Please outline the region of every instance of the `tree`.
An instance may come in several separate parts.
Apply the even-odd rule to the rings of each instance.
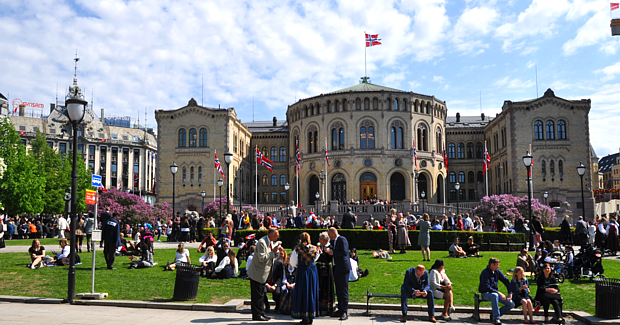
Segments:
[[[111,189],[100,195],[98,210],[98,214],[103,213],[106,208],[110,207],[110,213],[118,213],[124,223],[135,224],[148,222],[153,224],[160,217],[163,222],[167,222],[171,215],[171,209],[170,205],[166,203],[153,206],[145,202],[142,198],[137,195],[120,190],[115,189]]]
[[[502,195],[493,195],[482,198],[479,206],[474,209],[474,214],[477,215],[485,220],[485,222],[490,222],[498,213],[513,222],[518,218],[523,218],[527,219],[529,212],[528,197],[525,196],[521,198],[508,194],[504,194]],[[532,199],[532,215],[535,217],[539,216],[544,226],[549,226],[553,225],[556,219],[555,210],[547,206],[542,204],[536,199]]]

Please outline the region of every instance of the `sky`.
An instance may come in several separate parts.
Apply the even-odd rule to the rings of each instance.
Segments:
[[[617,58],[620,38],[610,36],[610,1],[562,0],[490,0],[316,1],[162,0],[140,1],[99,0],[0,0],[0,92],[11,100],[18,98],[25,102],[42,103],[46,112],[58,96],[61,104],[72,81],[76,51],[79,58],[77,73],[78,82],[97,115],[103,107],[107,115],[138,117],[150,127],[155,127],[154,110],[183,108],[191,97],[207,107],[234,107],[241,121],[285,119],[286,108],[297,100],[355,85],[364,75],[364,32],[379,34],[382,45],[366,49],[367,71],[372,83],[427,95],[446,101],[449,115],[494,115],[501,111],[504,100],[519,101],[540,97],[550,87],[558,97],[569,99],[591,99],[590,124],[591,143],[599,157],[620,151],[620,136],[608,136],[620,123],[620,114],[616,108],[620,98],[620,62]]]

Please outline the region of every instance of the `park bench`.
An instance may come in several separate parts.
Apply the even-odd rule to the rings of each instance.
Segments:
[[[400,294],[377,293],[372,293],[368,291],[370,290],[367,287],[367,306],[366,315],[370,317],[369,306],[369,302],[370,298],[374,297],[381,298],[396,298],[400,300],[401,296]],[[435,298],[435,300],[439,300],[439,298]]]

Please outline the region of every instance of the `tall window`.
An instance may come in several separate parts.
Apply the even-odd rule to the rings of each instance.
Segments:
[[[207,147],[207,131],[205,128],[201,128],[203,129],[200,129],[200,147]]]
[[[467,158],[469,159],[473,159],[474,157],[474,150],[473,143],[468,143],[467,146]]]
[[[407,100],[405,99],[403,99],[403,102],[402,111],[406,111],[407,109]]]
[[[355,102],[355,106],[356,110],[361,110],[361,99],[359,98],[357,98]]]
[[[364,110],[370,110],[370,102],[369,98],[365,98],[364,101]]]
[[[367,145],[367,131],[366,127],[362,126],[360,129],[360,148],[362,149],[366,149]]]
[[[541,173],[542,177],[545,177],[546,175],[546,161],[544,160],[542,160],[541,165]]]
[[[271,158],[269,157],[268,156],[269,153],[267,147],[263,147],[262,150],[262,154],[267,158]]]
[[[554,177],[555,175],[555,167],[554,160],[550,160],[549,167],[551,176]]]
[[[458,177],[459,179],[459,183],[465,183],[465,174],[462,170],[461,173],[460,171]]]
[[[345,99],[343,99],[342,103],[343,111],[347,111],[348,109],[347,104],[348,106],[348,101]]]
[[[482,143],[478,142],[476,145],[476,158],[481,159],[483,155],[483,147]]]
[[[191,128],[189,132],[189,146],[192,147],[196,147],[197,143],[197,133],[196,129]]]
[[[200,165],[198,168],[198,182],[202,182],[202,168]]]
[[[566,139],[566,123],[564,120],[560,120],[557,124],[557,137],[559,140],[563,140]]]
[[[391,148],[394,149],[403,149],[404,136],[403,131],[404,130],[403,125],[400,121],[396,121],[392,124],[391,131]]]
[[[441,152],[443,149],[442,143],[442,138],[441,129],[439,128],[437,128],[436,133],[436,148],[437,152]]]
[[[271,177],[271,185],[273,186],[277,186],[278,184],[277,180],[279,179],[277,177],[274,173]]]
[[[394,99],[394,109],[395,111],[399,110],[398,103],[398,99]]]
[[[336,122],[332,127],[332,150],[344,150],[345,146],[344,141],[345,141],[344,136],[344,128],[340,122]]]
[[[535,140],[543,140],[543,122],[539,120],[536,120],[534,124],[534,128]]]
[[[182,182],[186,182],[187,178],[187,172],[186,167],[183,167],[182,170]]]
[[[186,130],[184,129],[180,129],[179,131],[178,142],[178,146],[181,147],[185,147],[186,145]]]
[[[280,147],[280,162],[285,162],[286,160],[287,153],[285,152],[287,152],[286,147]]]
[[[271,150],[271,157],[270,159],[275,162],[276,161],[278,160],[278,149],[276,147],[272,147]]]
[[[454,159],[455,157],[455,144],[453,143],[449,143],[448,146],[448,158],[450,159]]]
[[[339,101],[337,100],[335,100],[334,108],[335,112],[339,112]]]
[[[373,98],[373,110],[378,110],[378,98]]]
[[[470,183],[474,183],[475,181],[475,175],[473,171],[469,171],[468,174],[468,182]]]
[[[428,151],[428,130],[427,130],[425,125],[422,124],[418,126],[417,132],[417,136],[416,143],[419,151]]]
[[[192,182],[193,184],[194,180],[194,167],[192,167],[194,166],[190,167],[190,182]]]
[[[262,180],[262,184],[263,186],[267,186],[268,184],[268,177],[267,175],[263,175]]]
[[[552,121],[547,121],[546,124],[546,136],[548,140],[552,140],[555,139],[554,124],[554,122]]]
[[[450,172],[449,175],[449,182],[451,183],[455,183],[456,181],[456,173],[454,172]]]
[[[562,160],[558,160],[558,169],[560,177],[564,176],[563,175],[563,162]]]
[[[465,148],[463,143],[459,143],[457,149],[457,156],[459,159],[463,159],[465,157],[464,154]]]
[[[284,186],[285,184],[286,186],[286,177],[283,173],[281,176],[280,174],[280,185]]]

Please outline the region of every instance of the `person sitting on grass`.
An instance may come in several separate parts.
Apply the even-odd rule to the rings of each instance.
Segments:
[[[512,288],[509,281],[499,269],[500,261],[499,259],[493,257],[489,259],[488,266],[481,273],[480,277],[479,290],[483,301],[490,301],[492,306],[491,321],[496,325],[501,325],[500,317],[514,307],[514,302],[512,302]],[[508,291],[508,295],[506,296],[498,290],[498,282],[502,282],[506,287]],[[505,305],[499,308],[499,303]]]
[[[31,259],[31,262],[29,266],[32,269],[36,269],[42,267],[40,266],[45,266],[45,247],[40,245],[40,243],[38,239],[34,239],[31,246],[28,251],[30,255]]]
[[[233,250],[229,250],[227,255],[219,264],[216,268],[212,278],[223,279],[229,279],[232,277],[237,277],[239,273],[237,260],[236,259],[235,254]]]
[[[201,276],[206,277],[211,277],[211,276],[215,271],[215,264],[217,260],[217,256],[216,256],[214,251],[213,246],[207,246],[205,254],[201,257],[200,256],[199,261],[203,268],[201,272]]]
[[[434,316],[434,297],[433,292],[430,288],[429,277],[424,265],[418,265],[417,267],[408,269],[406,272],[403,283],[401,286],[401,307],[402,315],[401,322],[407,322],[407,314],[408,300],[409,298],[416,299],[426,299],[428,308],[429,321],[436,324],[436,320]]]
[[[368,268],[363,271],[362,270],[359,266],[359,258],[357,254],[356,248],[351,248],[350,251],[351,275],[350,273],[349,280],[350,282],[357,281],[359,278],[368,276],[369,272]]]
[[[53,259],[53,263],[57,266],[69,265],[68,264],[68,257],[70,253],[70,247],[66,238],[63,238],[59,239],[59,245],[61,248],[61,253],[56,253],[56,257]]]
[[[523,314],[524,318],[524,324],[538,324],[533,319],[533,307],[532,300],[530,296],[530,292],[529,283],[525,276],[525,272],[523,268],[519,266],[517,266],[514,271],[513,278],[511,282],[512,290],[514,293],[512,299],[515,305],[515,309],[522,305]],[[528,314],[529,316],[529,322],[528,319]]]
[[[455,236],[453,244],[449,247],[449,253],[450,257],[466,257],[466,253],[459,245],[459,238]]]
[[[151,247],[152,236],[145,236],[140,243],[141,258],[131,262],[130,269],[144,268],[148,268],[152,267],[154,263],[153,260],[153,251]]]
[[[174,263],[171,264],[169,260],[167,264],[164,268],[164,271],[168,270],[169,271],[175,270],[177,262],[178,263],[184,263],[191,264],[190,256],[189,250],[184,248],[184,243],[180,242],[182,243],[179,243],[176,252]]]
[[[208,232],[207,234],[200,244],[198,248],[198,252],[200,253],[204,253],[206,251],[207,247],[211,247],[216,245],[216,241],[214,237],[212,232]]]
[[[471,235],[468,239],[467,243],[463,245],[463,250],[466,252],[467,256],[483,257],[479,254],[479,251],[480,245],[474,243],[474,239]]]
[[[521,267],[525,271],[530,272],[534,272],[536,268],[535,267],[533,257],[529,254],[525,248],[523,248],[520,253],[517,257],[517,267]]]

